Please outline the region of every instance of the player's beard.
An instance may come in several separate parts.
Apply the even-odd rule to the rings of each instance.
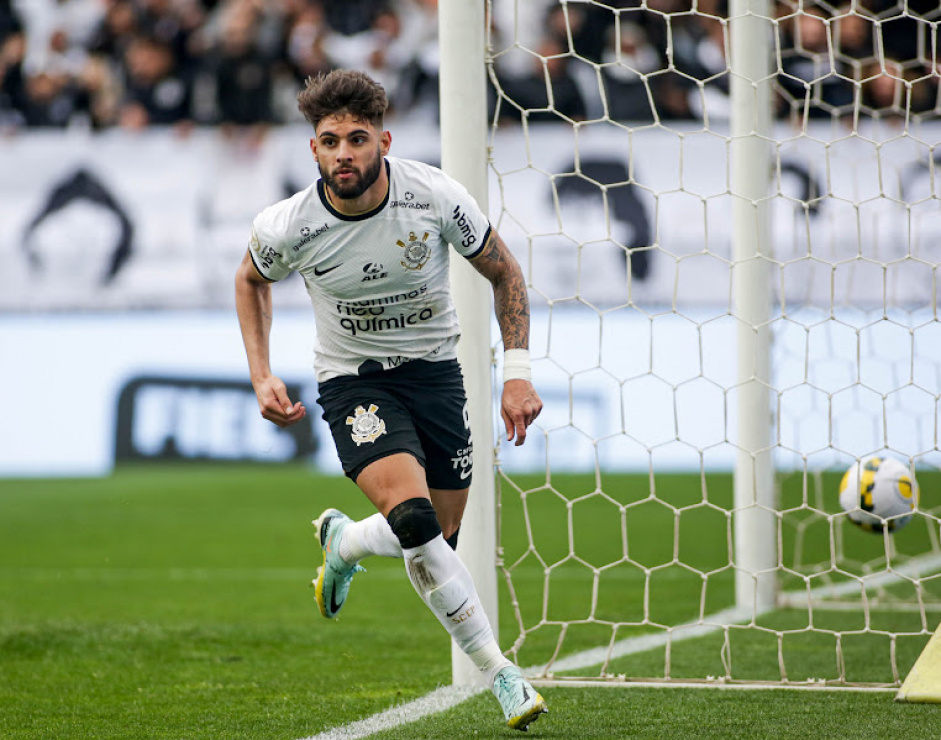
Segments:
[[[333,176],[322,174],[325,183],[330,189],[335,197],[344,200],[352,200],[360,197],[378,180],[382,165],[382,157],[377,146],[375,159],[368,164],[365,170],[359,170],[352,168],[359,176],[348,182],[339,182]]]

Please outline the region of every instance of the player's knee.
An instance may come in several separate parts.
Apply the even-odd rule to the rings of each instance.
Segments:
[[[403,549],[411,549],[425,544],[441,534],[441,530],[436,513],[430,501],[425,498],[411,498],[397,505],[389,512],[387,519],[391,528],[398,539]]]
[[[445,539],[445,540],[452,550],[456,550],[460,528],[460,525],[452,534]]]

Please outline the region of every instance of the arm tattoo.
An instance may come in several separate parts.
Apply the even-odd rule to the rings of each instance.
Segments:
[[[500,327],[505,349],[528,348],[529,339],[530,315],[528,295],[520,266],[497,233],[492,229],[489,238],[481,255],[471,263],[477,271],[489,280],[493,288],[496,316]]]

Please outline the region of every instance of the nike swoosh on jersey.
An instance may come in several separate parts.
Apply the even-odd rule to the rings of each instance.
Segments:
[[[462,609],[465,605],[469,599],[469,597],[465,599],[463,603],[456,609],[452,612],[447,613],[447,617],[450,618],[452,617]]]
[[[339,263],[333,266],[320,270],[315,267],[314,272],[315,276],[322,276],[340,267],[344,263]]]

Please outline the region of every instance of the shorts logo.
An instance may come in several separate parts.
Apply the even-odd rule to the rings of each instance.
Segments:
[[[453,470],[458,471],[461,480],[465,480],[471,476],[473,467],[473,446],[468,403],[465,402],[462,412],[463,419],[467,435],[468,443],[466,448],[457,450],[455,456],[451,458],[452,466]]]
[[[351,438],[358,445],[374,442],[377,438],[386,432],[386,423],[375,414],[378,408],[375,404],[369,404],[368,411],[361,406],[357,406],[355,410],[355,417],[347,417],[346,424],[352,427]]]
[[[458,472],[461,480],[465,480],[472,474],[473,464],[473,447],[471,443],[467,448],[457,450],[455,456],[451,458],[452,465],[452,469]]]
[[[407,269],[414,270],[421,270],[430,257],[431,249],[426,243],[429,235],[426,231],[420,241],[414,232],[410,232],[408,238],[408,244],[398,239],[396,244],[405,250],[400,264]]]

